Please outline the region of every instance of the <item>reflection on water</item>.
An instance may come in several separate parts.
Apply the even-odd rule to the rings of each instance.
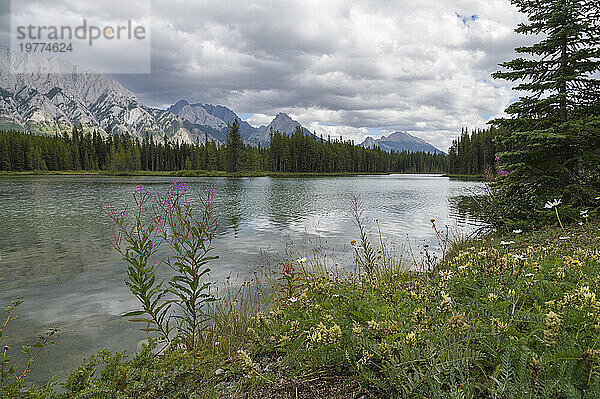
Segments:
[[[482,210],[482,206],[484,195],[480,193],[479,189],[468,195],[460,195],[448,198],[450,206],[450,216],[455,219],[478,226],[482,223],[477,219],[480,217]]]
[[[44,353],[32,378],[35,382],[46,376],[58,373],[61,378],[85,358],[105,347],[115,350],[135,350],[137,340],[145,337],[135,326],[120,318],[119,314],[134,307],[135,303],[123,284],[125,266],[109,247],[108,238],[113,229],[102,209],[113,206],[124,210],[136,185],[142,185],[153,191],[165,192],[171,179],[160,177],[43,176],[39,177],[0,177],[0,305],[20,295],[27,299],[20,309],[21,317],[7,333],[15,344],[25,344],[50,325],[61,329],[55,345]],[[414,248],[427,244],[435,248],[436,242],[429,220],[435,218],[439,227],[446,225],[462,231],[472,231],[479,226],[474,208],[464,207],[465,198],[483,193],[483,183],[452,180],[437,176],[406,175],[311,178],[182,178],[194,192],[212,185],[220,212],[220,232],[215,251],[220,257],[213,265],[212,280],[222,282],[229,273],[242,273],[260,262],[260,252],[281,253],[284,247],[284,236],[309,243],[319,239],[340,253],[349,252],[348,244],[357,234],[348,211],[351,197],[360,193],[365,207],[365,216],[369,219],[379,218],[382,229],[388,238],[401,241],[408,235]]]

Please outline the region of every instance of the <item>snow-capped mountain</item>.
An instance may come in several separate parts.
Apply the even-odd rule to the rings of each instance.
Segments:
[[[433,154],[440,154],[445,153],[438,149],[423,139],[413,136],[405,132],[395,132],[388,136],[383,136],[379,139],[375,139],[371,137],[367,137],[361,144],[361,146],[368,148],[378,147],[383,150],[400,152],[404,151],[409,152],[427,152]]]
[[[0,128],[15,128],[45,134],[56,134],[69,133],[74,125],[81,125],[85,131],[95,129],[103,133],[109,132],[127,134],[141,138],[146,135],[175,137],[189,142],[193,138],[191,133],[185,129],[181,120],[169,112],[145,106],[136,96],[117,81],[96,72],[87,70],[61,59],[44,57],[37,54],[12,52],[5,47],[0,46]],[[11,65],[24,65],[28,73],[11,73]],[[48,73],[58,71],[62,73]]]
[[[268,145],[270,128],[291,134],[300,124],[281,112],[268,126],[256,128],[244,121],[229,108],[219,105],[192,103],[182,100],[165,110],[148,107],[139,100],[136,95],[115,80],[93,71],[85,70],[62,59],[48,58],[32,53],[19,53],[0,46],[0,129],[16,129],[51,135],[70,133],[74,125],[80,126],[86,131],[96,130],[103,134],[116,133],[142,138],[147,135],[158,139],[167,136],[170,140],[191,143],[204,141],[206,136],[210,141],[225,143],[228,125],[238,118],[242,136],[247,143],[254,145]],[[13,65],[17,65],[30,73],[11,73]]]
[[[292,119],[289,115],[280,112],[276,116],[267,126],[261,126],[255,130],[254,134],[248,137],[247,141],[253,144],[260,144],[265,147],[270,141],[270,131],[277,131],[290,135],[294,133],[297,127],[301,128],[304,134],[310,134],[310,131],[304,127],[298,122]]]
[[[271,129],[288,135],[294,133],[298,126],[302,129],[305,134],[310,134],[309,130],[301,126],[301,124],[293,119],[288,115],[284,113],[278,113],[274,119],[266,126],[261,126],[256,128],[240,118],[235,112],[228,108],[221,105],[205,104],[198,103],[192,104],[184,100],[180,100],[175,104],[167,109],[183,120],[186,128],[196,134],[202,131],[207,131],[224,143],[227,132],[227,126],[230,125],[237,119],[240,124],[240,133],[245,142],[252,145],[268,146],[270,139],[270,133]]]
[[[240,132],[245,141],[256,129],[243,120],[230,109],[221,105],[203,104],[198,103],[191,104],[183,99],[167,109],[172,113],[176,115],[183,120],[187,128],[197,135],[201,132],[207,132],[215,139],[220,142],[226,142],[227,126],[233,124],[236,118],[240,124]]]
[[[41,134],[69,134],[74,126],[81,126],[84,131],[98,130],[101,134],[119,133],[141,138],[147,136],[162,139],[165,135],[169,140],[189,143],[204,142],[205,137],[214,142],[225,143],[228,128],[237,118],[240,123],[240,132],[245,142],[252,145],[269,146],[271,130],[291,135],[299,126],[306,135],[312,133],[285,113],[279,113],[267,126],[253,127],[230,109],[221,105],[192,103],[182,100],[165,110],[148,107],[133,93],[116,80],[57,58],[46,58],[38,54],[13,52],[0,45],[0,129],[19,129]],[[389,136],[378,139],[368,138],[361,144],[365,147],[377,146],[388,151],[423,151],[433,153],[443,153],[425,141],[404,132],[397,132]],[[29,73],[11,73],[13,65],[20,66],[19,70],[27,70]]]

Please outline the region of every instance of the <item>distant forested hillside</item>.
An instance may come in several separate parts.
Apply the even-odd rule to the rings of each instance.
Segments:
[[[47,170],[51,171],[78,170],[133,171],[137,170],[158,171],[197,170],[240,172],[245,171],[299,172],[320,173],[357,172],[395,172],[442,173],[446,171],[446,156],[441,154],[433,155],[425,153],[387,152],[377,148],[370,149],[357,146],[352,142],[339,139],[328,140],[305,134],[299,129],[291,136],[272,131],[270,148],[254,147],[244,144],[239,133],[239,124],[234,123],[229,130],[226,144],[222,145],[213,142],[189,144],[185,143],[172,143],[167,139],[160,141],[151,140],[147,137],[141,141],[126,135],[102,135],[96,132],[84,134],[80,129],[74,128],[71,134],[59,137],[37,135],[16,131],[0,131],[0,170],[9,171]]]

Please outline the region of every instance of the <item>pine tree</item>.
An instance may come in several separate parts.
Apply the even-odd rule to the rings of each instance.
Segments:
[[[7,171],[12,169],[10,160],[10,156],[9,137],[7,133],[6,135],[0,136],[0,170],[4,170]]]
[[[495,189],[501,210],[508,217],[522,220],[534,219],[548,199],[559,198],[570,205],[586,205],[600,189],[598,168],[600,137],[599,133],[600,81],[592,75],[600,70],[600,32],[598,0],[513,0],[512,3],[528,16],[528,22],[519,25],[515,32],[542,38],[536,44],[517,48],[516,52],[522,56],[502,64],[503,70],[492,76],[520,83],[514,88],[525,92],[519,100],[506,109],[511,118],[494,120],[495,125],[506,129],[506,133],[501,134],[498,141],[503,151],[500,155],[502,166],[510,175],[496,184]]]
[[[236,118],[234,122],[228,129],[226,146],[227,160],[227,172],[239,172],[243,170],[244,158],[244,146],[239,127],[239,122]]]

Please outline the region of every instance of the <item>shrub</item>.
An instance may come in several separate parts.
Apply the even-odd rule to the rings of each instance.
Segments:
[[[13,349],[4,340],[4,334],[5,330],[11,321],[17,318],[15,312],[18,306],[23,302],[23,298],[19,298],[13,301],[7,306],[3,308],[6,317],[0,326],[0,348],[1,352],[0,361],[0,396],[5,397],[16,397],[19,395],[35,361],[44,348],[53,343],[51,339],[56,333],[58,329],[51,329],[45,333],[40,335],[37,342],[29,346],[25,346],[21,348],[22,353],[29,354],[29,359],[19,369],[17,365],[12,363],[10,354]],[[52,389],[53,384],[50,380],[46,385],[37,390],[30,390],[28,397],[49,397],[53,396]]]
[[[138,186],[133,194],[135,206],[129,219],[126,211],[118,212],[111,210],[109,214],[117,226],[118,232],[111,241],[114,248],[121,254],[128,265],[126,283],[133,295],[138,299],[141,309],[125,313],[125,317],[135,317],[130,321],[146,323],[145,331],[156,333],[160,342],[167,347],[175,345],[192,352],[198,349],[207,317],[205,305],[215,300],[208,292],[210,284],[202,279],[210,270],[206,265],[217,257],[211,256],[212,242],[216,234],[218,213],[214,204],[212,189],[208,188],[200,195],[201,207],[199,214],[195,214],[188,196],[186,184],[174,179],[165,195],[154,195]],[[157,279],[157,268],[167,266],[173,274],[167,282]],[[159,252],[162,247],[166,247],[170,255],[159,259]]]

